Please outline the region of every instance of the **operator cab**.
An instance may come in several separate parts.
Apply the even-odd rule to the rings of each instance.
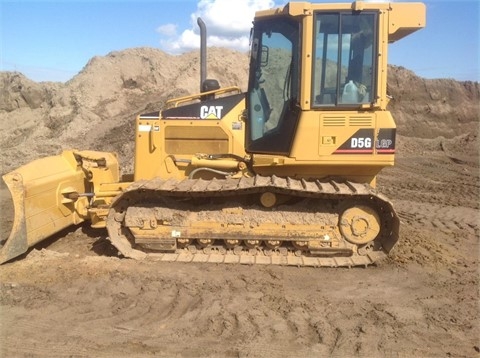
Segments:
[[[258,153],[287,155],[290,151],[301,112],[300,93],[305,84],[301,84],[302,72],[311,73],[311,92],[310,109],[333,110],[358,110],[365,104],[375,102],[376,86],[376,68],[378,11],[355,11],[351,10],[331,11],[320,10],[313,13],[313,29],[303,29],[302,17],[276,16],[256,19],[252,32],[249,88],[247,97],[248,121],[246,150],[251,153]],[[314,53],[311,69],[301,69],[302,53],[310,53]],[[312,43],[306,43],[302,49],[301,38],[311,39]],[[312,24],[311,20],[304,24]]]

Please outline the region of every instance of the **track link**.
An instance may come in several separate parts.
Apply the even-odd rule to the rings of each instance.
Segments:
[[[135,259],[149,259],[170,262],[191,262],[274,265],[320,267],[342,267],[367,266],[385,257],[398,240],[399,221],[390,201],[367,185],[345,181],[327,180],[310,180],[258,175],[254,177],[243,177],[239,179],[214,179],[210,180],[196,179],[177,180],[173,179],[164,180],[157,178],[152,180],[135,182],[113,201],[107,220],[109,239],[123,256]],[[214,246],[198,250],[191,245],[172,252],[161,253],[141,251],[135,243],[135,238],[125,224],[125,217],[128,209],[152,200],[160,206],[164,205],[161,200],[204,200],[210,198],[236,198],[261,194],[267,192],[297,198],[309,198],[322,203],[328,202],[345,203],[369,203],[380,216],[381,230],[374,243],[363,250],[356,246],[349,256],[332,254],[318,255],[311,255],[307,252],[294,251],[283,248],[278,250],[265,250],[261,249],[239,250],[223,248],[218,249]]]

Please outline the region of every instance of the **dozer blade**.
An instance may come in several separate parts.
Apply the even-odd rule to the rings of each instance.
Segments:
[[[86,178],[86,172],[82,166],[82,152],[65,151],[59,155],[36,160],[4,175],[3,178],[11,194],[14,210],[13,225],[9,236],[0,249],[0,265],[24,253],[31,247],[72,224],[78,224],[85,220],[87,216],[88,197],[77,195],[87,193],[91,185]]]

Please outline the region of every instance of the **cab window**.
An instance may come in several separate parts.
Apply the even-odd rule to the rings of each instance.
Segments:
[[[285,154],[289,151],[294,135],[294,129],[299,117],[298,103],[299,73],[299,55],[300,51],[299,42],[300,35],[299,28],[299,23],[291,19],[279,17],[275,19],[258,21],[254,24],[252,37],[249,87],[247,99],[248,114],[247,151],[259,153],[278,153]]]
[[[376,64],[376,25],[377,13],[361,12],[359,13],[319,13],[315,14],[314,50],[312,102],[315,106],[341,106],[350,105],[357,106],[363,103],[370,103],[374,101]]]

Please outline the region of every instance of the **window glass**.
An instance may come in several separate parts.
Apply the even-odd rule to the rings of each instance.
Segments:
[[[291,101],[297,98],[298,86],[298,26],[295,22],[277,20],[263,23],[257,25],[252,42],[252,77],[250,83],[249,97],[250,137],[253,141],[272,134],[276,131],[279,131]]]
[[[315,59],[313,67],[313,103],[318,106],[347,105],[357,105],[361,103],[368,103],[373,101],[371,94],[375,92],[374,88],[375,58],[374,54],[376,13],[317,13],[315,23]]]

